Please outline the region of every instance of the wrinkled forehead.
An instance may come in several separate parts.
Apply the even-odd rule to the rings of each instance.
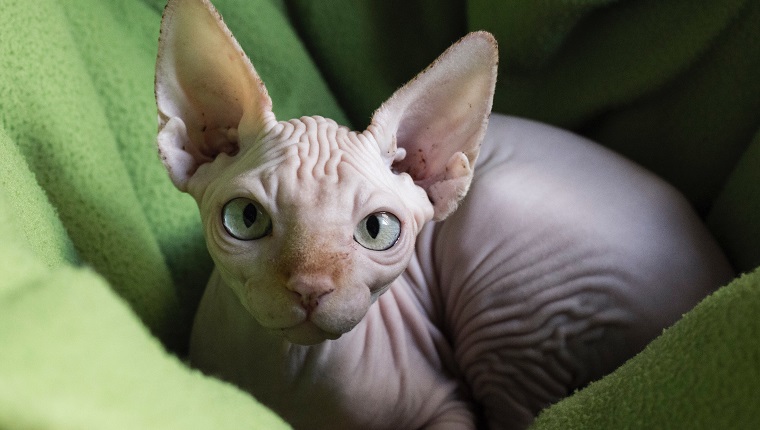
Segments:
[[[345,127],[339,125],[332,120],[320,117],[304,117],[280,123],[261,143],[260,147],[263,154],[261,174],[264,177],[276,176],[282,179],[288,178],[293,185],[304,191],[310,188],[353,183],[359,180],[374,182],[379,186],[388,179],[390,173],[377,144],[370,136],[354,132]]]
[[[375,194],[392,193],[396,179],[373,137],[366,133],[356,133],[328,119],[320,117],[304,117],[297,119],[280,122],[256,142],[236,156],[232,173],[235,179],[229,178],[240,186],[256,186],[254,192],[284,208],[291,205],[331,206],[359,205],[371,199]]]
[[[208,216],[218,212],[224,204],[234,198],[242,197],[257,200],[268,213],[281,222],[299,222],[309,220],[323,220],[336,225],[350,221],[357,222],[369,214],[380,211],[388,211],[419,228],[432,217],[432,206],[424,190],[416,185],[407,173],[394,173],[389,167],[393,157],[382,153],[383,145],[376,142],[371,132],[356,133],[329,120],[317,116],[277,123],[264,136],[254,137],[241,136],[241,151],[234,156],[220,155],[214,162],[201,166],[197,175],[199,188],[207,184],[197,199],[204,215]]]

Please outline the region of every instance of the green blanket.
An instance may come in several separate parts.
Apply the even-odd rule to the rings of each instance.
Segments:
[[[585,134],[645,165],[680,188],[702,214],[739,272],[749,273],[713,294],[619,370],[544,411],[534,426],[538,429],[600,428],[747,428],[760,426],[760,270],[760,258],[760,2],[735,0],[702,4],[686,1],[529,1],[525,0],[401,1],[218,0],[214,2],[265,80],[280,118],[319,114],[360,129],[383,99],[465,32],[477,29],[491,30],[500,41],[501,63],[495,110],[550,122]],[[281,420],[238,389],[189,369],[182,361],[192,318],[210,268],[193,199],[174,190],[155,151],[156,114],[152,91],[156,47],[163,0],[0,0],[0,428],[183,428],[287,428]]]

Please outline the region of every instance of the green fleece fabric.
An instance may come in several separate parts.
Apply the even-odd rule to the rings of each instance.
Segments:
[[[729,258],[739,270],[746,271],[760,264],[760,133],[758,133],[729,178],[723,191],[716,201],[708,219],[708,224],[725,249]]]
[[[242,391],[189,369],[180,359],[186,349],[191,321],[210,268],[193,199],[174,190],[155,152],[156,113],[152,90],[159,23],[164,0],[36,0],[0,0],[0,428],[287,428],[283,422]],[[404,1],[215,0],[216,5],[266,83],[279,118],[318,114],[363,128],[378,104],[468,30],[490,29],[500,41],[501,63],[495,110],[540,119],[584,133],[651,168],[679,187],[702,213],[739,271],[751,271],[760,261],[760,2],[735,0],[696,5],[689,1],[530,0]],[[593,428],[691,428],[760,427],[758,357],[759,350],[760,272],[753,272],[715,293],[621,369],[545,411],[534,427],[542,429]]]
[[[691,429],[756,429],[760,424],[760,412],[757,407],[760,390],[760,346],[760,321],[757,317],[760,306],[760,283],[756,272],[735,280],[729,287],[721,289],[705,300],[654,341],[642,352],[611,374],[543,412],[531,428],[535,430],[574,429],[655,429],[668,428]]]
[[[0,258],[12,270],[3,278],[0,299],[0,429],[174,429],[251,428],[284,429],[288,427],[283,421],[248,396],[233,387],[189,370],[181,361],[166,353],[159,341],[151,336],[129,307],[113,293],[106,282],[92,271],[63,264],[47,265],[30,246],[10,213],[3,210],[0,214],[0,233],[3,239]],[[8,195],[0,195],[0,208],[8,208]]]
[[[294,21],[346,111],[358,127],[367,123],[373,110],[393,90],[418,72],[466,30],[490,30],[500,43],[500,72],[494,104],[495,111],[525,116],[579,131],[639,162],[675,184],[703,213],[708,210],[760,123],[760,3],[749,0],[710,2],[641,0],[631,1],[588,0],[562,1],[499,0],[384,2],[357,2],[350,0],[331,0],[328,6],[308,0],[289,0]]]

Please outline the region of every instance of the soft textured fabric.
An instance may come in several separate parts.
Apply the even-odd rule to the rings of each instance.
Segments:
[[[760,349],[756,341],[760,336],[760,321],[757,317],[760,301],[756,272],[736,280],[728,287],[718,291],[701,303],[640,353],[615,372],[545,411],[531,428],[538,430],[559,429],[677,428],[688,429],[746,429],[759,428],[760,414],[757,410],[757,400],[760,393]]]
[[[195,308],[211,268],[193,200],[175,190],[155,153],[156,112],[152,87],[162,0],[39,0],[0,0],[0,428],[278,428],[286,425],[240,390],[191,370],[171,353],[183,354]],[[318,114],[362,128],[380,102],[467,30],[488,29],[500,39],[501,63],[495,110],[546,121],[581,132],[649,167],[681,189],[705,217],[737,269],[748,273],[760,263],[760,2],[736,0],[697,5],[687,1],[554,1],[498,0],[381,2],[283,0],[216,0],[215,4],[267,84],[279,119]],[[759,352],[760,272],[753,272],[718,291],[618,371],[543,412],[535,428],[715,428],[760,426],[760,413],[755,400],[760,393]]]

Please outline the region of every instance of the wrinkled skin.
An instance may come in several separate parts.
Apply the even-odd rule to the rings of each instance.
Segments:
[[[156,92],[159,111],[159,151],[174,183],[198,201],[210,253],[217,264],[197,313],[191,341],[191,361],[197,368],[241,386],[298,428],[410,429],[423,428],[525,428],[540,409],[617,367],[733,274],[725,259],[685,200],[674,189],[641,168],[578,136],[539,123],[493,114],[488,122],[496,70],[496,42],[485,32],[466,36],[379,108],[367,130],[356,133],[318,116],[277,122],[263,83],[207,0],[171,0],[165,12],[157,66]],[[388,226],[367,227],[368,215],[392,213],[400,228],[383,249],[370,249],[359,232],[365,227],[374,235]],[[226,210],[229,202],[243,198],[256,203],[260,215]],[[262,222],[269,221],[254,239],[241,240],[235,227]]]

